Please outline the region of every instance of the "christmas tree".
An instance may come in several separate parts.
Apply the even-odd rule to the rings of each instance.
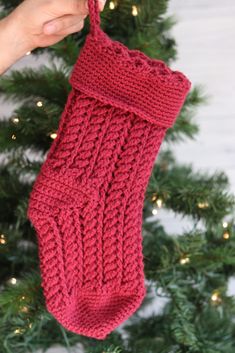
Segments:
[[[84,29],[50,48],[34,50],[30,55],[38,57],[47,52],[50,61],[36,69],[12,70],[0,78],[0,93],[2,98],[17,105],[12,115],[0,117],[1,132],[0,137],[1,154],[0,165],[0,262],[1,266],[0,281],[0,352],[7,353],[35,352],[39,349],[46,350],[56,344],[64,345],[70,353],[75,345],[78,351],[89,353],[119,353],[123,352],[150,353],[210,353],[233,352],[235,345],[235,327],[234,323],[235,301],[227,292],[229,278],[233,275],[235,266],[235,244],[233,230],[234,197],[229,191],[229,180],[222,171],[212,175],[195,171],[191,165],[179,165],[174,157],[174,144],[181,140],[193,139],[199,130],[194,118],[195,108],[206,100],[198,87],[193,86],[173,128],[169,129],[152,173],[146,193],[143,216],[143,238],[146,282],[148,293],[142,306],[127,322],[102,341],[74,334],[63,327],[47,312],[41,286],[37,242],[34,229],[27,218],[28,199],[33,183],[47,152],[56,136],[59,120],[71,88],[68,82],[69,75],[89,30],[89,20],[87,19]],[[176,44],[169,32],[175,21],[166,15],[168,0],[138,0],[109,1],[101,15],[103,29],[110,37],[123,43],[131,49],[138,49],[151,57],[163,60],[169,65],[176,59]],[[168,235],[157,216],[162,208],[191,219],[191,230],[180,234]],[[21,2],[10,0],[0,0],[2,7],[1,18]],[[165,304],[161,312],[151,312],[153,300],[165,298]]]

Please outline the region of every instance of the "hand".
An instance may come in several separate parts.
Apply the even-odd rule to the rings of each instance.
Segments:
[[[88,14],[88,9],[87,0],[24,0],[21,4],[6,17],[0,21],[0,74],[2,73],[17,60],[28,52],[38,47],[46,47],[54,44],[60,41],[68,35],[80,31],[84,25],[84,20]],[[105,0],[99,0],[101,12],[105,4]]]
[[[17,22],[23,37],[28,43],[30,48],[43,47],[49,46],[58,42],[68,35],[72,33],[80,31],[84,25],[84,20],[88,14],[88,8],[87,1],[83,0],[24,0],[10,15],[8,21]],[[100,1],[100,10],[102,10],[105,2]]]

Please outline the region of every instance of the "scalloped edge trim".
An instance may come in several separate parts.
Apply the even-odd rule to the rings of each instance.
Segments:
[[[118,41],[113,40],[100,28],[95,37],[90,32],[87,36],[86,41],[96,41],[98,47],[104,50],[113,55],[117,58],[121,56],[125,61],[128,66],[137,69],[139,74],[143,73],[146,77],[146,73],[155,78],[166,84],[174,84],[178,86],[183,87],[188,90],[191,88],[191,81],[187,77],[187,76],[180,71],[176,70],[172,70],[164,61],[157,59],[151,58],[139,50],[132,50],[127,47],[122,43]]]

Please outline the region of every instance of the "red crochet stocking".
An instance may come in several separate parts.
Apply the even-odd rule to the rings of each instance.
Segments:
[[[144,196],[153,165],[166,130],[172,126],[184,102],[191,85],[190,81],[181,72],[173,71],[162,61],[149,58],[138,50],[130,50],[122,44],[112,40],[101,30],[98,4],[98,0],[89,0],[89,5],[91,28],[69,80],[72,88],[60,121],[57,138],[53,142],[46,159],[34,184],[30,197],[28,215],[37,232],[42,280],[47,309],[64,327],[76,333],[96,338],[102,339],[135,312],[140,305],[145,295],[142,247],[142,215]]]

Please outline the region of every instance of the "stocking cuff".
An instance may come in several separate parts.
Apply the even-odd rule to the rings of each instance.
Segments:
[[[95,38],[90,32],[86,38],[85,44],[81,50],[79,57],[73,68],[69,81],[72,87],[76,88],[106,103],[135,113],[141,117],[151,122],[167,128],[171,127],[174,123],[183,105],[191,86],[189,79],[181,72],[171,70],[163,61],[150,58],[138,50],[130,50],[119,42],[112,40],[100,29]]]

